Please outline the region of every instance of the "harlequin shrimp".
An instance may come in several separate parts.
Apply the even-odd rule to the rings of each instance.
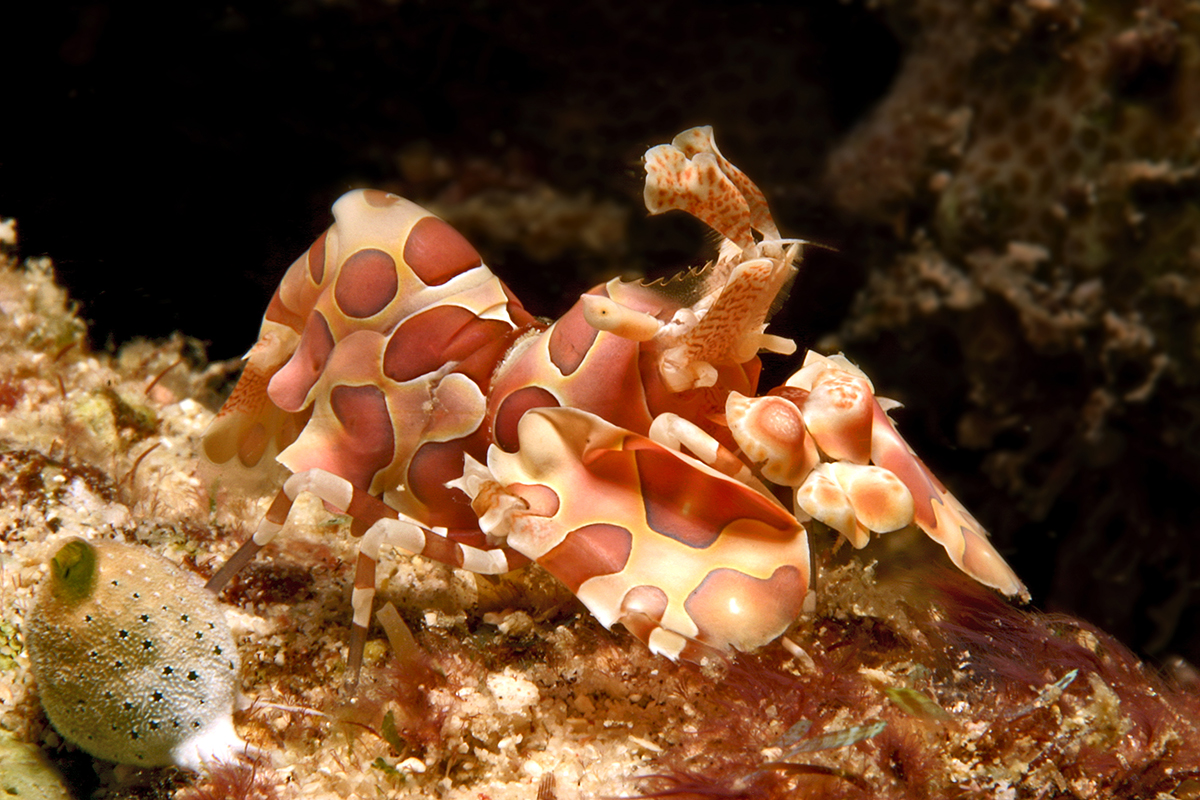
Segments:
[[[693,660],[712,651],[752,650],[781,636],[802,611],[813,577],[806,524],[818,519],[861,548],[870,537],[914,525],[942,546],[958,569],[1006,595],[1026,597],[1025,588],[966,509],[935,478],[900,436],[867,377],[844,357],[810,354],[783,386],[756,397],[760,352],[793,353],[793,341],[764,332],[770,313],[795,276],[803,242],[781,238],[760,189],[718,151],[710,128],[702,126],[646,152],[645,202],[652,215],[679,208],[710,225],[723,239],[711,264],[663,283],[610,281],[587,292],[555,323],[535,320],[466,240],[442,220],[401,197],[370,190],[351,191],[333,205],[335,222],[289,269],[269,305],[240,381],[205,436],[205,452],[212,461],[254,467],[274,457],[291,473],[255,532],[207,584],[217,592],[279,532],[296,497],[307,491],[350,516],[358,547],[348,674],[358,672],[373,602],[376,565],[386,545],[479,573],[503,573],[534,560],[566,585],[606,628],[618,622],[658,654]]]

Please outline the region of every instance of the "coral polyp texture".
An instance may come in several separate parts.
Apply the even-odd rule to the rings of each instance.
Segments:
[[[197,578],[144,547],[76,539],[65,544],[51,559],[51,571],[25,619],[24,632],[39,696],[52,724],[64,737],[98,758],[139,766],[179,766],[199,771],[205,762],[236,760],[247,749],[234,730],[232,718],[239,672],[239,656],[222,610]]]

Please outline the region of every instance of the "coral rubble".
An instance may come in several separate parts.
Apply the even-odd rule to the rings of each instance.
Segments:
[[[15,800],[71,800],[61,774],[55,769],[41,749],[33,745],[15,740],[8,733],[0,733],[0,791],[6,797]]]

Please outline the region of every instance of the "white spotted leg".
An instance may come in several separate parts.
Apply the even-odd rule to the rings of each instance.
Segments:
[[[245,542],[222,566],[206,584],[206,588],[214,593],[219,593],[231,579],[255,557],[260,550],[278,534],[287,518],[294,500],[287,495],[285,489],[281,489],[276,496],[252,537]]]
[[[731,451],[694,423],[671,412],[667,412],[656,416],[649,430],[649,438],[662,445],[678,452],[685,448],[696,458],[725,475],[749,486],[774,499],[773,495],[754,475],[751,469]]]
[[[354,486],[348,481],[325,470],[313,469],[297,473],[287,480],[252,537],[230,558],[205,586],[218,593],[237,572],[253,559],[281,530],[296,498],[302,493],[310,493],[334,508],[341,509],[352,518],[351,534],[360,540],[351,600],[352,625],[347,662],[347,685],[352,688],[357,684],[372,610],[376,584],[376,570],[382,547],[388,545],[479,574],[502,574],[526,563],[527,559],[506,548],[485,549],[454,541],[449,531],[431,530],[400,514],[381,500]]]

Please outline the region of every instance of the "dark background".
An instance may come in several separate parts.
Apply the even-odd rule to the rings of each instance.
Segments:
[[[22,256],[49,255],[90,323],[95,348],[113,348],[134,336],[161,337],[177,330],[206,342],[212,360],[239,357],[255,339],[263,308],[284,270],[330,222],[328,207],[346,189],[371,185],[448,206],[491,190],[516,194],[540,186],[629,208],[629,234],[609,252],[532,257],[519,241],[472,237],[486,259],[535,313],[555,317],[579,292],[615,271],[667,274],[698,259],[706,232],[678,214],[647,222],[641,203],[640,153],[694,124],[713,124],[723,152],[761,185],[784,232],[829,245],[812,251],[774,330],[807,345],[847,324],[856,292],[908,248],[908,235],[831,203],[830,155],[893,85],[923,20],[853,2],[512,4],[477,2],[141,4],[124,3],[22,4],[6,11],[0,58],[6,80],[0,147],[0,214],[18,218]],[[874,375],[880,393],[904,398],[900,429],[992,531],[1040,606],[1085,615],[1155,660],[1178,654],[1199,659],[1196,556],[1191,516],[1198,459],[1187,435],[1180,449],[1113,463],[1064,483],[1047,510],[1036,514],[984,467],[988,453],[960,447],[955,424],[971,407],[954,325],[940,318],[920,335],[864,342],[848,353]],[[1113,486],[1133,487],[1139,530],[1089,519],[1088,510],[1112,495]],[[1152,536],[1170,530],[1170,545],[1139,561],[1137,581],[1123,569]],[[1162,472],[1153,502],[1144,501],[1149,462]],[[1062,374],[1062,361],[1030,362],[1028,374]],[[1035,393],[1024,409],[1062,401],[1062,392]],[[1012,25],[1007,2],[975,3]],[[777,382],[792,365],[778,361],[768,365],[768,381]],[[1066,569],[1057,558],[1069,542],[1076,561]],[[1078,444],[1066,438],[1046,446],[1064,453]],[[1004,318],[1011,338],[1020,339],[1016,320]],[[1104,563],[1104,553],[1120,554],[1121,563]],[[1028,447],[1002,438],[999,447]]]
[[[7,37],[19,56],[7,73],[13,80],[0,181],[5,214],[18,216],[23,254],[52,254],[62,280],[75,290],[98,343],[181,331],[210,342],[212,358],[239,356],[255,338],[262,310],[283,270],[330,221],[329,205],[349,187],[379,186],[430,195],[442,188],[407,186],[397,158],[415,142],[427,143],[467,173],[481,161],[570,193],[583,189],[640,208],[641,152],[693,124],[715,124],[723,147],[767,188],[786,185],[787,215],[799,221],[820,205],[816,185],[824,147],[885,89],[899,51],[884,26],[861,10],[830,1],[802,11],[791,4],[596,4],[555,12],[552,4],[421,3],[151,4],[92,3],[18,8]],[[545,315],[560,314],[567,297],[528,300]],[[527,268],[551,272],[552,267],[515,264],[504,278],[519,285]],[[819,222],[803,226],[807,236],[837,237]],[[673,265],[694,255],[682,246]]]

